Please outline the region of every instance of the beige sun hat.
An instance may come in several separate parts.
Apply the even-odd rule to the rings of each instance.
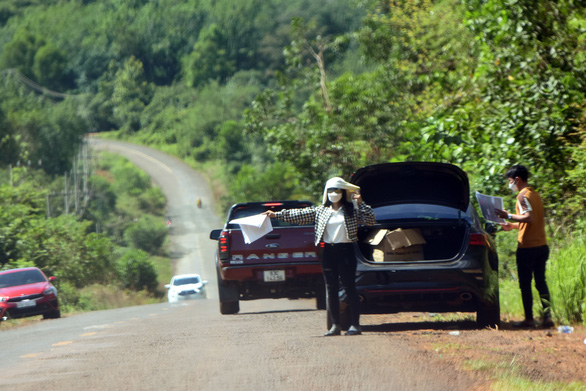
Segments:
[[[346,198],[348,202],[352,202],[352,194],[360,190],[360,187],[352,184],[346,181],[339,177],[334,177],[329,179],[326,183],[324,190],[323,197],[323,204],[325,204],[327,200],[327,190],[331,188],[337,188],[346,190]]]

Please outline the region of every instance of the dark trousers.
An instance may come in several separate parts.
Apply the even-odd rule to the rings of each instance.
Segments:
[[[545,276],[546,269],[546,265],[549,255],[549,247],[546,245],[532,248],[518,248],[516,255],[519,283],[525,315],[525,319],[533,319],[533,312],[532,279],[535,278],[536,287],[539,293],[544,312],[544,316],[550,316],[550,295]]]
[[[354,247],[353,243],[343,243],[339,244],[325,244],[322,260],[322,266],[325,282],[327,294],[329,316],[333,324],[340,324],[340,303],[338,294],[340,281],[346,293],[348,301],[348,307],[351,325],[359,326],[359,320],[360,314],[359,305],[359,301],[355,285],[355,280],[357,264]]]

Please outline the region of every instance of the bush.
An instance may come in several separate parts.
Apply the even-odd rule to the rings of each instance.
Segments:
[[[168,229],[163,220],[149,215],[146,215],[139,218],[138,221],[125,230],[124,235],[124,239],[128,245],[151,254],[159,253],[164,243],[168,233]]]
[[[74,310],[80,309],[80,290],[70,283],[62,280],[57,280],[56,284],[55,284],[58,292],[58,296],[62,313],[63,312],[71,312]]]
[[[157,280],[157,273],[153,265],[149,259],[149,255],[143,251],[135,249],[130,249],[118,261],[118,273],[123,285],[123,288],[138,291],[144,290],[150,293],[156,293],[158,283]]]
[[[115,180],[114,185],[115,191],[135,196],[138,196],[142,194],[151,187],[150,177],[145,173],[137,168],[131,162],[126,162],[123,164],[116,165],[111,172]]]
[[[166,204],[166,200],[164,195],[161,189],[157,187],[152,187],[139,196],[139,206],[142,211],[153,213],[154,212],[164,211]]]

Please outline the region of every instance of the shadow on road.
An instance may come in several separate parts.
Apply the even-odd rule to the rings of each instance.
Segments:
[[[388,323],[377,325],[363,325],[361,329],[365,332],[392,332],[409,331],[432,330],[474,330],[478,329],[476,322],[472,321],[426,321],[422,322],[410,322]]]
[[[389,323],[384,323],[376,325],[363,325],[362,328],[364,332],[390,332],[413,331],[431,330],[440,331],[471,330],[480,330],[475,321],[471,320],[457,320],[453,321],[421,321]],[[510,321],[502,321],[498,330],[519,331],[527,330],[527,328],[519,328],[514,326],[514,322]],[[536,330],[541,328],[535,327]]]
[[[235,315],[255,315],[266,314],[287,313],[304,312],[308,312],[319,311],[316,309],[293,309],[291,310],[276,310],[266,311],[250,312],[246,312],[242,311]]]

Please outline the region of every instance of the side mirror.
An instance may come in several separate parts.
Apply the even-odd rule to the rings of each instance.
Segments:
[[[208,284],[208,280],[203,280],[202,283],[203,287],[204,286]]]
[[[166,284],[164,287],[167,289],[170,289],[171,285],[170,284]]]
[[[222,230],[221,229],[211,230],[209,238],[213,240],[218,240],[221,234]]]
[[[57,277],[53,276],[51,276],[47,279],[51,282],[53,282],[57,280]]]

